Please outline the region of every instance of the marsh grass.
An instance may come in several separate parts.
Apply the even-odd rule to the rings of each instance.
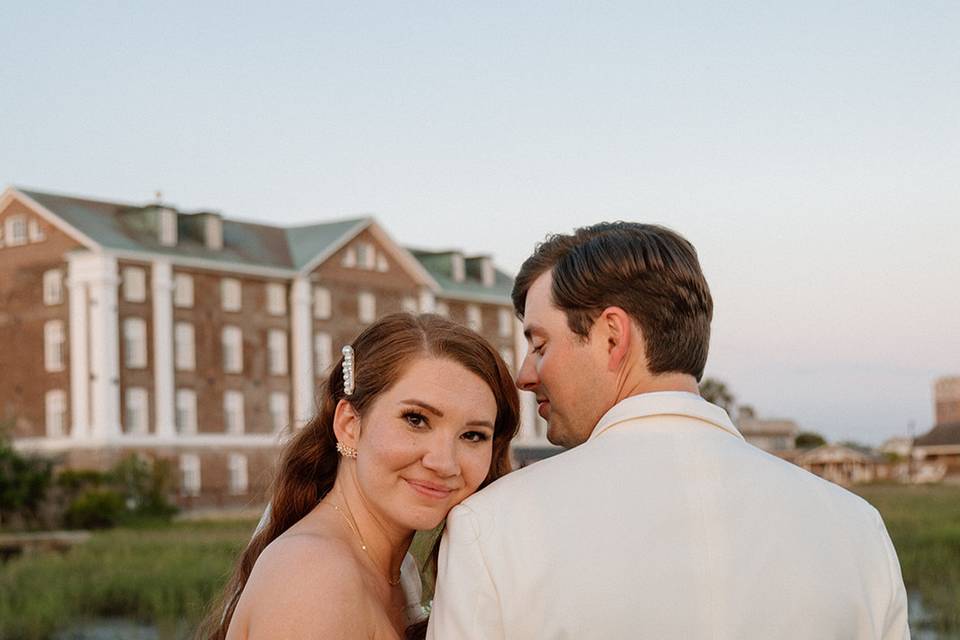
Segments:
[[[856,492],[877,508],[882,515],[897,552],[906,586],[909,591],[920,595],[927,614],[927,620],[916,621],[923,627],[940,632],[960,633],[960,485],[906,486],[892,485],[869,485],[855,488]]]
[[[99,532],[87,543],[64,554],[41,554],[13,559],[0,567],[0,638],[40,639],[48,637],[60,629],[99,619],[120,618],[146,622],[162,628],[195,627],[224,584],[238,553],[249,538],[256,522],[205,522],[148,525]]]

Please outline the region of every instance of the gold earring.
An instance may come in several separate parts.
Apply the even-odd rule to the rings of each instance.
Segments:
[[[358,451],[353,447],[343,444],[337,440],[336,449],[338,453],[347,458],[356,459],[358,455]]]

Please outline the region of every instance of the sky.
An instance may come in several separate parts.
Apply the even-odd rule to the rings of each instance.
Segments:
[[[960,4],[953,2],[517,2],[93,3],[0,1],[0,184],[133,202],[162,198],[184,209],[213,208],[230,217],[288,225],[370,214],[401,244],[492,254],[499,266],[513,273],[544,235],[610,219],[666,224],[688,237],[697,248],[716,303],[708,375],[720,378],[762,417],[784,417],[830,438],[878,444],[889,436],[926,432],[933,424],[932,383],[937,376],[960,373]]]

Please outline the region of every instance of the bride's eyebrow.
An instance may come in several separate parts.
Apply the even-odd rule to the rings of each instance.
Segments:
[[[400,401],[404,404],[408,404],[420,407],[437,416],[442,418],[444,415],[442,411],[423,401],[415,399],[408,399]],[[492,430],[494,426],[489,420],[474,420],[466,422],[467,426],[477,426],[486,427]]]

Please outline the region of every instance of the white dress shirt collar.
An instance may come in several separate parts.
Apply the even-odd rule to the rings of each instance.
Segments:
[[[625,421],[658,415],[675,415],[684,416],[700,420],[721,429],[742,440],[744,438],[733,424],[725,410],[708,402],[698,395],[689,392],[673,391],[646,393],[625,398],[608,410],[601,418],[588,438],[588,442],[614,426]]]

